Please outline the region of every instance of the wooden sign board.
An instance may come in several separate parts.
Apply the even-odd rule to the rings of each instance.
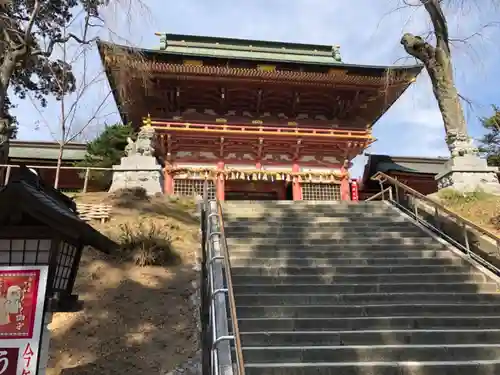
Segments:
[[[41,336],[43,329],[44,306],[48,273],[48,266],[0,266],[0,375],[36,375],[41,342]]]

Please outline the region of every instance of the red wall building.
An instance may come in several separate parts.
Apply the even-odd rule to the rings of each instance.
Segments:
[[[164,193],[188,195],[200,193],[205,179],[211,182],[211,194],[222,199],[278,199],[337,200],[350,198],[348,169],[352,159],[363,152],[374,140],[371,130],[373,125],[416,78],[422,66],[388,67],[365,66],[342,63],[338,47],[183,35],[161,34],[161,48],[156,50],[134,49],[100,42],[99,48],[106,71],[124,122],[154,127],[158,136],[159,156],[164,162]]]
[[[59,144],[55,142],[25,141],[13,140],[10,142],[9,155],[9,164],[16,165],[21,163],[32,166],[49,166],[56,167],[59,153]],[[61,169],[59,180],[59,189],[68,190],[80,190],[83,186],[83,180],[78,172],[82,172],[74,169]],[[68,143],[64,149],[62,163],[63,166],[73,166],[75,162],[83,160],[86,152],[86,145],[79,143]],[[34,168],[44,181],[50,184],[54,184],[56,170],[53,168],[49,169],[45,168]],[[0,185],[4,182],[3,180]]]

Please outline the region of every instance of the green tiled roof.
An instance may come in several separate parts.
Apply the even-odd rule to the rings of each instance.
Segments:
[[[228,38],[222,38],[199,36],[171,34],[160,34],[156,34],[161,37],[161,43],[160,50],[164,51],[169,54],[182,55],[188,57],[205,57],[250,60],[256,60],[274,62],[284,62],[329,65],[335,65],[341,62],[339,47],[335,46],[307,44],[263,41]]]
[[[11,141],[9,149],[9,159],[39,160],[56,161],[59,153],[59,145],[55,142],[40,142],[18,141]],[[64,161],[76,161],[83,160],[86,152],[86,144],[69,144],[64,147],[63,158]]]

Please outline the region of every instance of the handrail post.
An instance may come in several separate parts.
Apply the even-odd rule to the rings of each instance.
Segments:
[[[382,201],[385,201],[385,192],[382,180],[380,180],[378,181],[380,186],[381,192]]]
[[[465,245],[466,250],[469,257],[471,256],[471,252],[467,227],[465,222],[463,222],[462,225],[463,232]]]
[[[441,223],[439,219],[439,210],[438,206],[435,206],[435,211],[434,215],[435,225],[436,229],[441,230],[441,226],[440,223]]]
[[[389,199],[392,203],[393,199],[393,195],[392,186],[389,186],[389,190],[388,191],[389,195]]]
[[[84,193],[86,193],[88,188],[89,177],[90,173],[90,168],[87,167],[85,171],[84,181],[83,192]]]
[[[7,185],[10,179],[11,171],[12,166],[10,165],[8,165],[6,171],[4,183],[5,187]]]

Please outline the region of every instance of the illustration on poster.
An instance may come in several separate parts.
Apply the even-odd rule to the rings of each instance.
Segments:
[[[21,309],[21,302],[23,293],[21,287],[16,285],[8,287],[6,297],[0,296],[0,325],[5,325],[10,323],[10,314],[18,314]]]

